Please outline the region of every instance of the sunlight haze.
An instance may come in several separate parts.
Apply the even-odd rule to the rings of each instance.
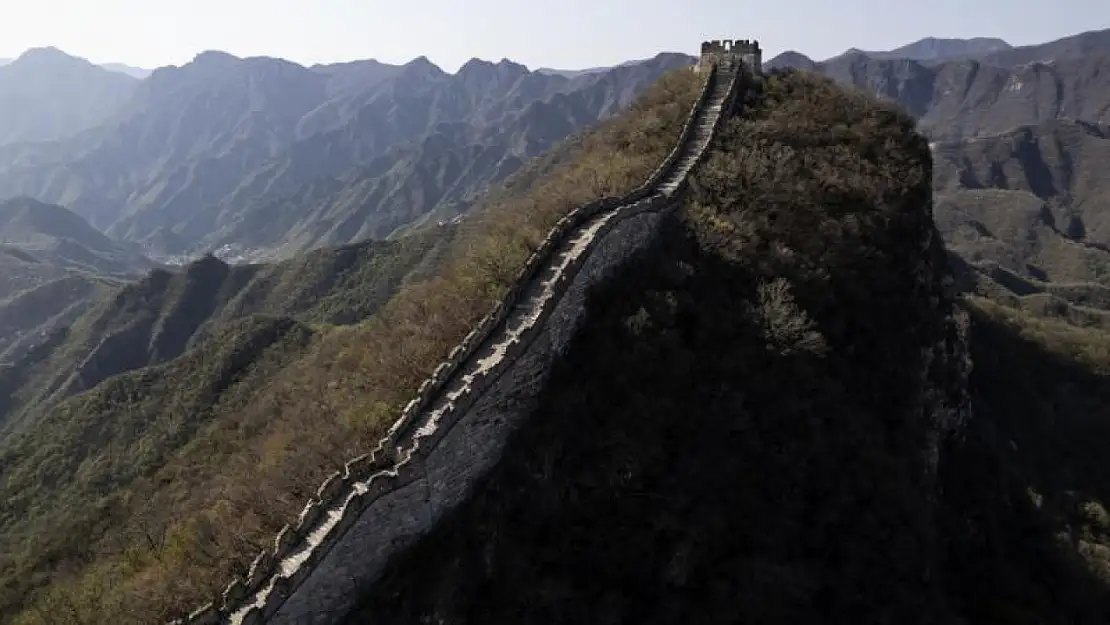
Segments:
[[[854,46],[887,50],[923,37],[1000,37],[1017,46],[1110,26],[1110,6],[1103,0],[1060,0],[1049,5],[1035,0],[1016,0],[1004,3],[945,0],[908,5],[881,0],[846,0],[834,3],[821,0],[761,3],[714,0],[663,1],[659,0],[566,0],[544,3],[503,0],[427,0],[423,2],[383,2],[375,0],[196,0],[172,3],[152,0],[41,0],[8,8],[0,25],[0,57],[12,59],[31,47],[51,46],[98,63],[115,62],[150,68],[187,62],[202,50],[218,49],[240,56],[275,56],[306,64],[372,58],[396,64],[423,55],[450,72],[472,57],[496,60],[505,57],[532,67],[578,68],[613,64],[666,51],[697,53],[697,42],[709,38],[757,38],[769,57],[792,48],[819,60]]]

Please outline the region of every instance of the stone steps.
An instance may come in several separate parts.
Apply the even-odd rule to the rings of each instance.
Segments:
[[[398,457],[409,456],[435,435],[442,422],[452,416],[457,406],[474,392],[476,381],[496,373],[498,366],[511,364],[514,352],[528,332],[542,324],[545,314],[556,299],[560,282],[573,272],[567,270],[590,254],[591,246],[608,224],[636,205],[623,205],[594,216],[583,223],[560,242],[546,264],[524,288],[516,304],[502,323],[457,370],[426,409],[406,449],[397,449]],[[682,147],[682,154],[655,189],[655,197],[642,200],[649,203],[658,200],[658,194],[670,196],[679,188],[711,137],[735,74],[723,71],[718,76],[719,81],[700,112],[693,132]],[[279,564],[282,576],[289,579],[307,561],[316,545],[322,544],[332,529],[337,527],[344,510],[329,510],[325,519],[314,531],[302,549]],[[228,622],[239,625],[252,619],[247,614],[259,614],[251,608],[263,606],[274,587],[272,582],[254,594],[229,616]],[[354,484],[354,488],[363,492],[370,486],[368,481]]]

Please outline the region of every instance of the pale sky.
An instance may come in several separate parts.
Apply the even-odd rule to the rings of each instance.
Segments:
[[[472,56],[495,61],[507,57],[531,67],[581,68],[652,56],[662,50],[696,54],[703,39],[748,38],[760,40],[766,60],[788,48],[821,60],[854,46],[866,49],[890,49],[923,37],[999,36],[1014,45],[1043,42],[1087,30],[1110,28],[1110,0],[762,0],[314,0],[0,0],[0,57],[15,57],[30,47],[53,46],[98,63],[119,62],[150,68],[187,62],[200,51],[218,49],[239,56],[275,56],[306,64],[371,58],[398,64],[422,55],[451,72]]]

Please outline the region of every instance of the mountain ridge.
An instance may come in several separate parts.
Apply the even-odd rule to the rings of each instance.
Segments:
[[[160,68],[137,86],[135,95],[105,128],[70,139],[68,145],[22,145],[0,149],[0,195],[29,195],[62,203],[118,239],[153,245],[178,239],[191,249],[151,250],[169,256],[215,249],[238,237],[234,224],[245,214],[275,202],[289,203],[306,184],[350,177],[340,188],[360,185],[357,167],[398,160],[397,149],[418,167],[442,124],[460,124],[463,131],[438,135],[454,138],[428,154],[429,166],[452,150],[491,149],[483,169],[445,171],[449,202],[461,200],[511,172],[567,134],[611,114],[664,71],[690,63],[691,57],[672,54],[573,79],[539,74],[506,60],[496,63],[473,61],[451,76],[423,57],[395,67],[372,62],[309,68],[264,57],[243,59],[209,50],[181,68]],[[411,198],[430,193],[430,204],[418,202],[402,222],[385,222],[374,231],[356,228],[355,232],[383,237],[435,209],[444,191],[426,190],[418,177],[394,175],[394,183],[373,182],[375,187],[396,187],[377,194],[354,193],[375,201],[397,192]],[[297,240],[308,246],[348,243],[344,237],[286,236],[279,232],[266,241]],[[358,219],[374,214],[375,204],[370,204]],[[339,212],[362,210],[358,205],[344,205]],[[153,236],[163,230],[175,234],[170,239]],[[303,218],[309,206],[292,208]],[[257,84],[244,92],[238,84]]]

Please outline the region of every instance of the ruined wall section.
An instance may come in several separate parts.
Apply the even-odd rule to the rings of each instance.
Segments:
[[[634,252],[649,244],[660,219],[676,203],[679,192],[655,193],[666,178],[673,182],[681,159],[700,161],[735,98],[739,74],[729,74],[723,96],[711,106],[719,73],[712,67],[703,89],[684,126],[676,146],[645,183],[621,199],[606,198],[578,208],[559,221],[527,263],[503,301],[464,340],[420,387],[417,395],[373,452],[353,459],[321,485],[294,525],[284,527],[271,549],[256,557],[246,578],[233,580],[220,598],[173,622],[193,625],[231,623],[329,623],[340,617],[351,605],[353,591],[376,579],[389,557],[429,530],[438,518],[466,498],[474,482],[495,463],[514,424],[527,415],[551,364],[568,342],[584,310],[585,291]],[[722,108],[708,136],[702,136],[706,110]],[[685,186],[688,167],[682,166],[679,190]]]

